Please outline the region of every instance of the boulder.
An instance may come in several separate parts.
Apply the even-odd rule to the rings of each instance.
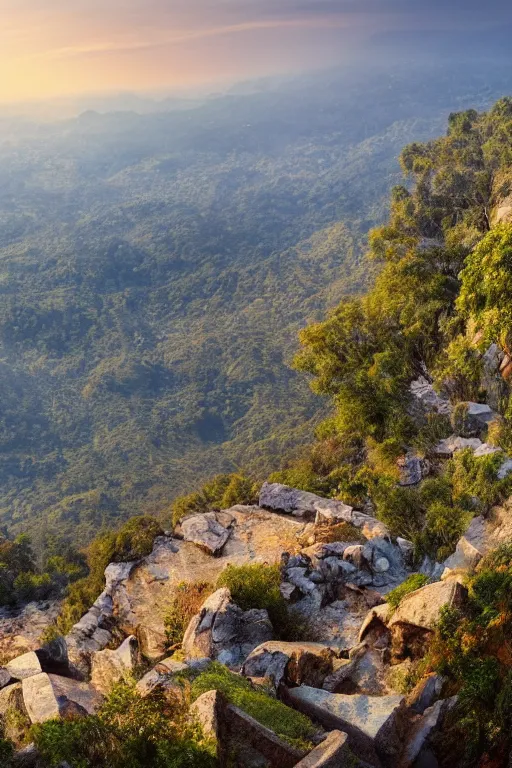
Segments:
[[[457,607],[463,603],[467,593],[466,589],[457,581],[451,580],[428,584],[406,596],[388,621],[388,626],[392,631],[393,648],[395,655],[399,657],[410,655],[417,657],[422,655],[427,641],[439,620],[441,610],[444,606]]]
[[[387,538],[375,537],[364,546],[363,553],[363,559],[373,576],[371,584],[379,588],[387,586],[394,586],[402,581],[407,577],[408,573],[401,550],[398,546],[390,542]]]
[[[376,754],[390,758],[400,752],[403,727],[404,697],[399,695],[377,696],[335,694],[307,686],[289,689],[286,694],[286,701],[300,711],[318,721],[328,730],[337,729],[347,732],[350,747],[355,754],[372,763]]]
[[[231,531],[229,527],[226,527],[219,522],[217,513],[210,512],[209,513],[199,514],[188,517],[183,520],[181,524],[181,533],[185,541],[191,542],[204,550],[211,555],[216,556],[221,552],[230,535]]]
[[[501,448],[491,445],[488,443],[482,443],[474,452],[474,457],[479,458],[485,456],[492,455],[502,452]]]
[[[409,452],[398,459],[397,462],[400,477],[399,481],[399,485],[403,487],[413,486],[419,484],[425,475],[428,474],[428,466],[426,461],[413,453]]]
[[[350,694],[363,694],[373,696],[380,696],[393,692],[390,688],[387,681],[389,668],[385,662],[385,655],[382,649],[369,648],[364,645],[355,656],[350,653],[350,659],[342,665],[331,675],[324,680],[323,689],[333,693]]]
[[[45,672],[52,672],[66,675],[69,674],[69,667],[67,647],[64,638],[58,638],[53,641],[34,651],[29,652],[13,659],[6,664],[5,668],[0,670],[0,689],[2,686],[2,679],[8,683],[11,679],[16,680],[21,680]]]
[[[157,688],[165,688],[175,675],[180,672],[188,670],[191,667],[183,662],[175,661],[170,657],[160,662],[152,669],[148,672],[137,682],[136,689],[142,696],[146,696]]]
[[[370,515],[358,511],[338,500],[322,498],[312,493],[298,490],[278,483],[264,483],[261,490],[259,502],[261,507],[290,514],[303,519],[314,519],[316,524],[343,522],[347,522],[361,529],[364,536],[368,538],[375,536],[389,536],[389,531],[385,525]]]
[[[260,490],[259,503],[262,508],[287,513],[300,518],[313,519],[316,517],[318,503],[326,502],[329,500],[323,499],[315,494],[297,489],[278,483],[271,483],[265,482]],[[345,505],[341,502],[338,502],[340,512],[345,509],[349,512],[353,509]]]
[[[4,717],[9,709],[13,707],[19,709],[18,703],[22,698],[22,685],[20,682],[14,683],[7,686],[0,691],[0,717]]]
[[[466,418],[469,430],[476,434],[487,427],[489,423],[495,419],[497,415],[487,403],[466,402],[465,404]]]
[[[466,571],[475,568],[478,563],[488,550],[488,534],[485,520],[481,515],[472,519],[465,533],[458,541],[455,552],[444,562],[444,570],[442,576],[443,580],[455,571]]]
[[[272,641],[261,644],[250,653],[242,668],[242,675],[253,678],[265,678],[272,682],[273,686],[277,689],[281,683],[288,685],[300,685],[304,684],[316,687],[321,687],[326,676],[333,672],[333,665],[338,654],[334,649],[319,643]]]
[[[501,480],[505,479],[512,471],[512,459],[506,458],[499,469],[497,473],[497,479]]]
[[[219,730],[219,720],[223,715],[223,711],[227,705],[227,702],[219,691],[215,690],[211,690],[206,692],[197,698],[192,704],[189,709],[189,715],[192,720],[200,725],[204,736],[211,738],[217,738]]]
[[[112,689],[113,685],[123,680],[127,680],[133,675],[134,671],[140,660],[138,649],[138,643],[135,637],[131,636],[124,641],[119,648],[115,650],[105,649],[94,654],[92,658],[91,677],[91,682],[94,687],[98,689],[101,693],[106,694]]]
[[[419,681],[407,698],[407,705],[415,712],[420,715],[424,713],[426,709],[432,706],[441,694],[444,682],[444,678],[436,673],[431,673]]]
[[[418,757],[435,732],[440,730],[445,716],[454,705],[456,701],[456,697],[449,699],[438,701],[432,706],[426,709],[423,715],[415,721],[408,735],[407,740],[399,761],[398,768],[412,768],[415,764]]]
[[[11,674],[6,668],[0,668],[0,689],[2,689],[14,681]]]
[[[295,768],[352,768],[355,764],[354,758],[349,749],[348,744],[348,735],[338,730],[334,730],[327,734],[326,738],[302,760],[296,764]]]
[[[444,398],[435,391],[432,385],[425,376],[420,376],[410,384],[410,391],[414,399],[424,413],[429,413],[433,412],[443,415],[450,416],[452,411],[452,405],[448,399]]]
[[[441,609],[446,605],[452,607],[459,607],[463,602],[467,593],[464,587],[457,582],[437,582],[426,585],[404,597],[398,607],[389,620],[388,626],[393,627],[399,624],[407,624],[428,630],[433,631],[439,619]]]
[[[10,740],[16,745],[20,745],[24,740],[31,724],[26,709],[23,697],[22,683],[16,683],[8,686],[0,691],[0,716],[3,728],[3,735]]]
[[[455,435],[453,435],[441,441],[435,446],[434,453],[441,458],[451,458],[455,452],[469,448],[470,448],[474,451],[480,448],[483,442],[478,438],[466,438]]]
[[[51,719],[84,715],[94,713],[102,701],[102,696],[93,686],[70,679],[47,673],[42,673],[24,679],[22,683],[23,698],[28,715],[32,723],[41,723]]]
[[[229,666],[238,666],[243,662],[253,649],[262,643],[272,639],[273,629],[266,610],[253,609],[245,612],[233,603],[229,589],[221,588],[208,597],[203,604],[199,612],[190,622],[183,638],[182,649],[187,658],[208,658],[216,659]]]
[[[166,653],[165,619],[174,589],[183,582],[204,582],[215,583],[219,575],[228,563],[235,565],[251,563],[279,563],[283,551],[293,552],[299,548],[298,542],[305,525],[294,519],[274,514],[256,507],[239,505],[223,512],[223,520],[231,520],[231,533],[220,554],[215,558],[191,542],[171,537],[160,537],[156,539],[152,553],[131,567],[127,577],[118,581],[112,592],[113,612],[118,625],[126,635],[137,635],[142,654],[155,662]]]
[[[12,678],[16,680],[23,680],[32,676],[40,674],[43,671],[39,657],[35,652],[30,652],[17,657],[6,664],[5,668]]]
[[[401,552],[403,558],[406,565],[412,565],[414,557],[414,544],[410,541],[406,539],[401,537],[397,537],[396,543]]]

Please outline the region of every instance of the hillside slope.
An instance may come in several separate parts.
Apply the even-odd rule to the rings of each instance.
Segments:
[[[291,447],[309,438],[324,405],[287,365],[295,350],[297,331],[336,304],[344,294],[362,290],[369,276],[361,260],[367,229],[385,217],[387,191],[400,176],[396,158],[403,144],[438,133],[458,88],[461,104],[483,104],[503,87],[501,70],[481,72],[400,71],[348,81],[333,77],[290,84],[270,93],[220,98],[189,112],[151,115],[86,113],[76,120],[42,126],[6,122],[0,152],[0,346],[1,421],[0,426],[0,521],[15,531],[30,530],[39,540],[49,529],[85,542],[105,523],[139,512],[160,513],[176,493],[197,485],[201,478],[243,466],[260,475],[278,466]]]

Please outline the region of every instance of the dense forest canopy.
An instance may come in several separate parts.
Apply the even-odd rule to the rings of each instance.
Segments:
[[[262,93],[223,96],[188,110],[145,115],[85,113],[75,120],[39,125],[6,117],[0,124],[0,482],[0,518],[14,533],[31,530],[35,548],[54,531],[84,542],[115,518],[166,510],[174,495],[197,486],[201,478],[247,468],[257,477],[279,466],[292,447],[309,439],[326,406],[288,366],[296,348],[296,332],[308,322],[318,320],[345,295],[360,293],[378,267],[362,261],[367,231],[386,218],[388,191],[402,176],[396,159],[403,145],[439,134],[451,108],[484,107],[505,91],[503,69],[479,63],[446,71],[441,67],[400,67],[381,73],[359,72],[350,79],[332,74],[282,84]],[[404,304],[400,295],[389,309],[392,325],[371,333],[364,353],[374,358],[364,385],[370,405],[365,430],[380,439],[388,433],[389,404],[399,400],[409,372],[435,353],[442,329],[438,320],[455,298],[457,273],[464,255],[458,246],[441,250],[446,268],[433,274],[426,259],[409,264],[393,256],[395,222],[409,222],[412,237],[438,238],[446,215],[438,198],[443,196],[464,211],[465,174],[444,178],[436,173],[434,188],[412,195],[405,186],[393,194],[393,219],[373,248],[388,253],[382,279],[418,287],[423,301]],[[383,299],[376,292],[373,298],[343,304],[330,323],[355,323],[358,315],[378,317]],[[452,126],[454,146],[441,149],[460,165],[481,147],[470,140],[461,151],[455,145],[465,126]],[[429,183],[427,158],[422,148],[404,155],[408,168]],[[381,356],[374,357],[381,341],[406,322],[410,330]],[[488,181],[476,162],[470,171],[472,195],[483,195]],[[336,371],[322,371],[318,391],[331,392]],[[470,234],[486,225],[482,218],[464,224]],[[397,377],[392,372],[398,358],[408,364]],[[393,383],[386,393],[376,382],[386,377]],[[418,225],[433,213],[433,225]],[[313,371],[318,363],[304,362],[303,367]]]

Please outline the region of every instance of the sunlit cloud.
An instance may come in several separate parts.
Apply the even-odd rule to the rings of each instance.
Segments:
[[[297,71],[330,64],[342,60],[348,49],[368,40],[377,32],[403,28],[465,28],[502,20],[511,16],[508,0],[487,0],[484,7],[480,0],[107,0],[0,0],[0,100],[38,97],[84,91],[102,91],[120,89],[161,89],[289,71]]]

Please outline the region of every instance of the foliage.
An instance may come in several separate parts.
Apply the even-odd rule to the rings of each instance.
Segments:
[[[181,582],[173,588],[173,595],[169,605],[166,611],[164,620],[167,642],[169,646],[181,643],[186,629],[190,621],[198,612],[201,606],[204,601],[212,591],[212,585],[205,582]]]
[[[254,563],[237,566],[229,564],[222,572],[217,581],[216,588],[226,587],[230,590],[233,601],[244,611],[252,609],[266,609],[276,632],[280,633],[286,630],[289,622],[287,604],[280,592],[281,574],[279,566]]]
[[[230,590],[233,601],[243,610],[249,610],[254,608],[267,610],[275,632],[277,636],[284,640],[297,640],[306,639],[310,632],[307,621],[290,608],[280,592],[281,574],[279,565],[270,565],[259,563],[250,563],[238,566],[229,564],[221,573],[217,581],[216,588],[226,587]]]
[[[98,536],[85,550],[88,569],[88,575],[72,584],[69,588],[57,622],[57,627],[60,632],[65,635],[90,607],[104,588],[104,572],[108,564],[112,562],[121,562],[137,560],[149,554],[152,550],[155,537],[163,533],[159,523],[155,519],[145,516],[133,517],[117,530]]]
[[[391,607],[395,609],[399,606],[404,597],[426,585],[430,581],[426,575],[419,573],[415,573],[410,576],[400,585],[389,592],[386,596],[386,600]]]
[[[360,497],[370,496],[378,515],[395,534],[405,535],[434,556],[443,557],[450,552],[468,520],[471,496],[477,497],[484,510],[501,499],[508,486],[498,484],[495,471],[499,457],[475,461],[466,456],[456,458],[450,470],[452,490],[446,499],[433,499],[428,504],[415,489],[396,488],[396,459],[413,444],[426,453],[440,437],[446,436],[447,426],[445,417],[415,418],[410,387],[412,380],[433,370],[438,386],[448,391],[452,399],[480,399],[483,367],[481,355],[489,343],[496,342],[507,351],[510,316],[507,289],[511,277],[512,226],[503,224],[490,231],[492,205],[510,190],[509,166],[512,148],[509,100],[503,99],[485,115],[471,110],[450,115],[448,135],[423,144],[413,143],[403,150],[400,163],[412,183],[392,189],[390,220],[370,233],[370,255],[381,267],[370,290],[365,295],[343,301],[328,317],[301,331],[302,350],[296,358],[295,366],[310,375],[313,391],[329,396],[336,412],[327,424],[332,437],[364,446],[343,472],[351,483],[360,483]],[[457,404],[454,415],[455,425],[465,433],[468,428],[464,405]],[[310,488],[329,479],[323,474],[308,473],[307,481]],[[328,474],[333,477],[339,469],[331,467]]]
[[[254,718],[263,725],[274,731],[280,737],[300,747],[311,748],[310,740],[316,730],[308,718],[280,702],[271,696],[261,688],[253,687],[249,681],[231,672],[224,665],[214,662],[192,682],[192,696],[194,700],[204,693],[211,690],[218,690],[233,704]]]
[[[14,768],[15,763],[14,760],[14,752],[13,747],[10,742],[6,740],[0,736],[0,765],[2,765],[2,768]]]
[[[94,716],[67,720],[53,720],[33,727],[32,731],[35,744],[49,768],[55,768],[63,761],[67,761],[72,768],[94,768],[99,765],[106,768],[214,768],[216,762],[210,745],[187,723],[183,706],[176,700],[170,700],[157,691],[142,699],[129,684],[118,684]]]
[[[206,512],[212,509],[225,509],[238,504],[253,504],[257,502],[258,496],[258,485],[244,474],[222,474],[215,477],[203,486],[200,490],[175,499],[172,505],[172,521],[174,526],[184,517],[188,515]]]
[[[493,228],[481,241],[467,258],[461,276],[461,288],[456,307],[465,318],[471,318],[483,334],[486,344],[496,342],[503,348],[508,349],[512,341],[512,312],[508,298],[512,266],[512,224],[502,223]]]
[[[182,113],[166,109],[154,115],[89,113],[61,123],[38,126],[26,121],[1,121],[0,175],[9,180],[0,193],[1,306],[0,326],[2,413],[0,420],[0,524],[7,524],[10,535],[28,531],[39,559],[48,532],[85,545],[101,531],[137,514],[164,516],[172,499],[219,473],[239,473],[242,466],[263,479],[299,444],[307,444],[328,407],[287,364],[297,348],[296,333],[308,323],[316,323],[345,297],[360,294],[383,265],[363,260],[368,230],[387,216],[389,188],[401,179],[396,159],[402,146],[414,140],[417,153],[408,151],[412,167],[436,165],[431,149],[419,143],[441,132],[455,92],[464,93],[459,104],[486,104],[508,84],[503,69],[477,66],[450,68],[434,63],[361,73],[319,75],[259,91],[210,99]],[[425,333],[451,288],[455,266],[445,274],[445,253],[387,268],[386,280],[398,299],[381,303],[389,324],[379,322],[378,303],[363,302],[370,347],[361,374],[376,390],[375,429],[392,430],[395,420],[387,414],[388,405],[401,409],[400,353],[436,343],[438,333]],[[393,192],[395,214],[409,231],[427,230],[430,207],[441,222],[453,195],[446,178],[433,181],[435,200],[420,176],[425,193]],[[467,150],[459,137],[451,139],[457,167],[465,171]],[[497,157],[498,131],[488,130],[486,140]],[[410,300],[399,306],[404,286],[419,287]],[[475,186],[470,178],[458,187],[470,197]],[[504,131],[505,118],[496,114],[497,129]],[[391,349],[380,348],[383,340],[396,338]],[[478,216],[470,231],[482,234]]]
[[[0,536],[0,605],[13,605],[34,600],[42,600],[53,594],[58,594],[66,585],[79,578],[83,571],[79,554],[70,547],[62,546],[63,555],[59,556],[58,562],[53,558],[48,558],[44,568],[38,567],[29,537],[25,535],[21,535],[13,540]]]
[[[470,449],[456,453],[446,469],[452,483],[454,500],[466,508],[472,508],[474,498],[478,499],[481,509],[485,512],[495,505],[499,503],[512,491],[512,478],[498,479],[498,472],[503,462],[503,454],[499,452],[484,457],[475,457]]]
[[[469,597],[463,609],[444,608],[428,658],[431,668],[435,668],[450,679],[452,688],[458,692],[457,704],[443,730],[438,746],[455,768],[469,768],[477,764],[482,754],[499,755],[510,750],[510,738],[512,719],[512,680],[510,674],[511,655],[509,641],[512,624],[512,549],[508,543],[486,556],[468,583]],[[459,747],[455,749],[457,740]]]

